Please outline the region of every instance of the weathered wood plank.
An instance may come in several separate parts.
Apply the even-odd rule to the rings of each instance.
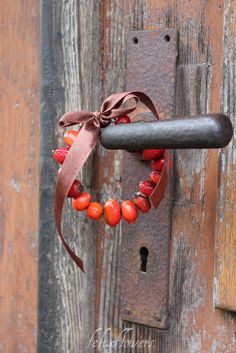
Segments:
[[[172,235],[170,310],[171,321],[169,330],[161,332],[138,325],[127,323],[122,323],[119,317],[119,269],[120,243],[117,239],[119,231],[113,236],[110,231],[105,230],[105,237],[99,243],[102,249],[98,248],[98,266],[102,270],[99,274],[97,288],[97,317],[96,326],[101,329],[99,339],[108,327],[111,333],[106,347],[102,346],[102,340],[97,342],[96,352],[119,352],[119,346],[111,347],[112,339],[116,341],[123,329],[131,328],[130,334],[125,337],[137,341],[149,337],[151,346],[140,348],[139,352],[183,353],[202,352],[233,353],[235,349],[234,334],[236,330],[236,322],[234,316],[222,313],[214,308],[213,297],[215,226],[217,195],[218,156],[217,151],[176,151],[175,173],[176,180]],[[101,20],[102,76],[104,80],[103,91],[104,97],[111,92],[124,88],[126,35],[128,31],[135,29],[152,29],[170,27],[178,28],[180,35],[179,46],[180,44],[177,84],[176,111],[180,115],[219,111],[221,107],[223,25],[228,26],[224,21],[224,7],[222,1],[196,1],[192,2],[180,1],[120,1],[118,6],[116,1],[111,0],[101,5]],[[109,192],[116,190],[114,174],[114,168],[110,168],[108,174],[109,160],[104,166],[104,173],[99,175],[100,185],[110,182]],[[102,156],[116,157],[116,165],[121,166],[121,155],[101,151]],[[122,346],[120,351],[127,353],[133,350],[129,347]],[[122,171],[121,167],[115,173],[119,175]]]
[[[235,139],[233,139],[228,147],[224,148],[220,153],[219,176],[219,191],[218,214],[216,227],[217,233],[216,262],[215,302],[216,307],[223,309],[236,311],[236,254],[235,250],[236,238],[236,174]],[[224,32],[223,71],[222,110],[230,117],[232,122],[236,127],[236,104],[235,106],[236,87],[236,5],[234,1],[226,1],[224,13]]]
[[[180,50],[177,80],[176,112],[180,115],[219,111],[220,107],[222,75],[223,27],[228,25],[222,2],[200,0],[192,2],[155,0],[151,1],[128,0],[119,2],[112,0],[100,2],[55,1],[51,2],[44,0],[43,5],[43,39],[42,43],[43,81],[42,137],[51,143],[42,146],[41,203],[40,258],[39,352],[99,352],[184,353],[202,352],[233,353],[235,349],[234,335],[236,324],[234,316],[214,309],[213,294],[215,223],[217,192],[218,155],[216,151],[176,151],[175,173],[176,177],[173,218],[171,259],[170,328],[164,332],[120,321],[119,308],[121,227],[112,230],[101,222],[98,230],[89,222],[74,216],[67,206],[66,231],[70,243],[85,260],[87,271],[86,277],[77,271],[57,240],[53,223],[52,204],[56,167],[51,161],[50,150],[62,140],[62,133],[56,130],[58,138],[54,138],[56,120],[66,110],[81,108],[97,108],[99,100],[114,92],[125,89],[126,63],[126,35],[130,30],[175,27],[180,31]],[[96,153],[96,177],[91,176],[91,160],[87,165],[81,177],[88,189],[94,191],[93,180],[96,184],[97,199],[103,200],[112,195],[118,198],[122,195],[122,152],[106,151],[99,147]],[[119,344],[118,339],[123,330],[128,330],[125,337],[135,343],[145,340],[150,344],[138,349]],[[225,2],[225,9],[231,14],[232,4]],[[225,98],[225,111],[230,108],[229,100]],[[76,231],[79,237],[75,240],[70,230]],[[93,335],[95,328],[99,330],[97,337]],[[96,274],[96,295],[94,304],[95,282]]]
[[[39,10],[38,1],[34,0],[16,1],[1,1],[0,22],[1,33],[0,44],[0,65],[1,87],[0,103],[1,117],[1,133],[0,176],[1,180],[0,187],[0,313],[1,318],[0,331],[0,352],[8,353],[17,352],[35,352],[37,336],[37,269],[38,233],[39,221],[38,216],[39,156]]]
[[[57,167],[52,160],[50,151],[58,145],[62,144],[62,131],[56,129],[56,124],[60,116],[66,111],[82,109],[96,109],[99,104],[99,30],[98,26],[99,10],[97,1],[46,1],[42,2],[42,92],[42,105],[41,124],[42,128],[41,171],[41,205],[40,218],[41,222],[40,235],[39,327],[38,352],[46,353],[75,352],[93,352],[92,347],[88,347],[89,340],[94,330],[94,301],[95,285],[96,229],[93,222],[85,219],[84,215],[73,212],[68,202],[65,208],[64,232],[70,245],[84,260],[86,274],[84,274],[75,266],[62,246],[57,236],[53,219],[53,199]],[[81,174],[80,179],[87,190],[92,192],[94,188],[92,176],[92,158],[86,165]]]
[[[116,339],[125,327],[122,323],[119,313],[120,303],[119,297],[120,279],[119,275],[120,265],[121,235],[121,224],[113,230],[101,223],[98,241],[97,252],[97,268],[101,269],[98,274],[97,279],[96,310],[96,328],[98,328],[97,341],[94,342],[95,352],[117,352],[122,350],[117,343]],[[126,43],[126,35],[130,29],[141,29],[136,22],[143,21],[144,4],[141,2],[134,5],[132,1],[120,2],[110,1],[101,3],[100,11],[101,17],[101,66],[102,88],[102,97],[104,98],[112,93],[125,90]],[[103,201],[111,196],[120,199],[122,196],[122,159],[123,153],[120,151],[110,151],[100,148],[97,152],[97,157],[101,166],[97,180],[97,189]],[[108,328],[109,334],[105,333]]]

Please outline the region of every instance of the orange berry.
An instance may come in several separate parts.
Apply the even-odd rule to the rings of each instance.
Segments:
[[[121,211],[120,206],[118,201],[114,199],[109,199],[105,202],[104,207],[104,214],[106,223],[112,227],[114,227],[120,222],[121,218]]]
[[[124,124],[131,123],[131,119],[127,116],[121,116],[117,118],[116,117],[115,124]]]
[[[80,194],[81,187],[81,183],[80,181],[76,179],[73,183],[67,195],[68,198],[77,198]]]
[[[149,174],[149,176],[153,183],[157,184],[159,181],[161,176],[161,172],[153,171]]]
[[[150,210],[151,206],[151,204],[148,198],[144,196],[140,195],[138,195],[134,198],[134,202],[135,204],[141,212],[146,213]]]
[[[64,137],[64,142],[67,146],[71,146],[77,137],[78,135],[78,131],[73,130],[69,130],[65,132]]]
[[[150,180],[143,180],[145,181],[141,181],[139,185],[139,191],[144,195],[148,197],[150,196],[155,188],[155,184]]]
[[[145,151],[144,149],[142,154],[143,160],[153,160],[158,159],[162,157],[165,151],[165,149],[146,149]]]
[[[122,215],[123,217],[128,223],[133,224],[136,220],[138,216],[138,210],[136,206],[133,201],[129,200],[126,200],[122,202],[121,207]]]
[[[86,209],[89,205],[91,201],[91,195],[89,193],[85,192],[81,192],[78,197],[72,200],[72,205],[74,209],[78,211],[82,211]]]
[[[155,171],[162,171],[162,170],[164,167],[165,162],[164,158],[162,158],[160,159],[151,161],[151,168]]]
[[[69,149],[67,146],[66,148],[62,147],[64,148],[59,148],[55,150],[51,151],[53,152],[53,157],[59,164],[63,164],[64,161],[69,151]]]
[[[88,217],[92,219],[97,220],[102,216],[103,211],[103,207],[100,203],[96,202],[91,202],[86,211]]]

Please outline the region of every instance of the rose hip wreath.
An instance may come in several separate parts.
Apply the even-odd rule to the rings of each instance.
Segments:
[[[150,165],[153,170],[149,175],[149,179],[140,182],[139,187],[139,191],[134,194],[133,200],[124,200],[121,204],[118,200],[110,198],[103,205],[99,202],[93,201],[91,195],[83,189],[81,182],[77,179],[75,179],[67,195],[68,198],[72,198],[72,207],[77,211],[85,211],[88,218],[95,220],[99,220],[104,214],[105,221],[109,226],[114,227],[119,223],[122,218],[132,225],[138,217],[140,210],[142,213],[146,213],[151,209],[151,204],[149,197],[160,179],[162,170],[165,162],[164,157],[165,149],[145,149],[140,154],[140,158],[146,161],[151,161]],[[53,157],[59,164],[63,164],[69,150],[79,133],[79,131],[69,130],[64,135],[64,141],[67,147],[57,148],[53,153]],[[131,119],[127,116],[122,116],[114,119],[114,124],[126,124],[131,123]],[[60,167],[57,173],[60,173],[61,169]]]
[[[81,182],[77,179],[77,175],[98,141],[100,129],[105,127],[111,123],[118,124],[130,124],[131,120],[128,114],[134,111],[140,102],[144,103],[151,111],[156,118],[159,119],[156,109],[150,98],[145,94],[141,92],[124,92],[111,95],[103,103],[99,111],[94,112],[84,111],[66,113],[59,121],[59,126],[65,127],[79,124],[79,130],[67,130],[64,135],[64,142],[66,146],[57,149],[53,151],[53,157],[61,166],[58,172],[58,176],[55,195],[55,219],[58,231],[62,241],[67,251],[78,266],[84,271],[82,260],[73,252],[66,242],[62,234],[61,224],[62,216],[62,211],[65,198],[72,198],[72,207],[79,212],[85,211],[87,217],[94,220],[98,220],[103,216],[107,224],[112,227],[118,225],[122,218],[130,224],[134,224],[140,213],[148,213],[152,204],[156,209],[164,195],[167,178],[167,158],[164,149],[145,149],[139,153],[139,158],[145,161],[150,161],[151,172],[148,179],[139,182],[139,190],[134,195],[133,200],[128,200],[120,201],[110,197],[104,204],[93,200],[90,194],[83,189]],[[134,102],[131,106],[125,108],[123,104],[130,100]]]

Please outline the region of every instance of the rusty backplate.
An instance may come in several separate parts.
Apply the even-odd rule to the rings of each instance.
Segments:
[[[123,224],[121,282],[121,316],[123,320],[134,322],[162,329],[166,328],[168,324],[169,265],[170,259],[171,205],[171,171],[170,169],[168,185],[165,196],[158,208],[146,214],[141,214],[134,225]],[[143,91],[151,97],[156,106],[161,118],[174,116],[176,63],[177,51],[177,31],[173,29],[165,30],[141,31],[131,32],[128,38],[127,51],[127,71],[126,90]],[[125,198],[132,198],[132,194],[138,187],[140,181],[148,178],[150,171],[149,163],[138,161],[132,153],[125,152],[124,159],[124,171],[123,176],[124,194]],[[143,112],[144,108],[140,108],[139,113]]]

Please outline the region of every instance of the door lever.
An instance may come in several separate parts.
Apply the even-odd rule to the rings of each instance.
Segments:
[[[203,115],[186,118],[180,118],[165,120],[159,120],[143,122],[137,122],[129,124],[122,124],[106,127],[102,132],[100,136],[100,141],[103,146],[108,149],[123,149],[131,151],[138,151],[143,149],[160,148],[170,149],[205,148],[220,148],[226,146],[230,141],[233,135],[233,127],[229,118],[223,114],[217,113],[215,114]],[[152,113],[143,113],[144,118],[152,116]]]

